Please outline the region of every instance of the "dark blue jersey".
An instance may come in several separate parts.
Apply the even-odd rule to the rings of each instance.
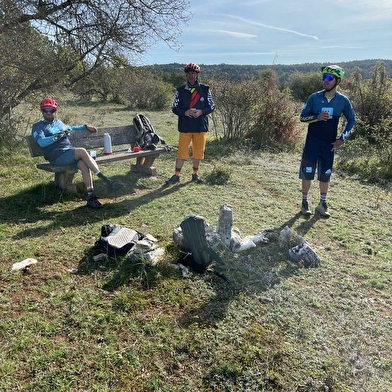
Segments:
[[[208,131],[208,115],[216,108],[208,85],[198,84],[193,88],[186,84],[177,88],[172,110],[178,117],[178,131],[187,133],[192,132],[204,132]],[[202,110],[203,115],[197,118],[192,118],[185,116],[185,112],[192,107],[193,108]],[[196,93],[196,99],[192,100],[192,96],[195,98]]]
[[[336,92],[334,97],[328,101],[328,100],[325,96],[325,91],[323,90],[312,94],[307,101],[301,113],[300,121],[308,123],[308,133],[312,134],[315,138],[332,143],[336,140],[337,136],[339,120],[343,114],[347,121],[345,128],[339,138],[339,139],[343,141],[348,137],[356,122],[355,112],[349,99],[344,95],[338,92]],[[327,121],[318,121],[317,118],[320,113],[328,110],[330,117]]]

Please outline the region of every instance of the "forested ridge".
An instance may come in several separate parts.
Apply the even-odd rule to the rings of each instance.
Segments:
[[[280,85],[287,82],[290,75],[296,72],[307,73],[318,71],[326,63],[309,63],[286,65],[277,64],[269,65],[264,65],[226,64],[222,63],[220,64],[209,65],[199,64],[202,68],[202,75],[203,79],[218,79],[222,74],[233,80],[240,81],[254,77],[258,77],[261,71],[266,69],[273,68],[276,72],[278,76]],[[347,78],[357,68],[361,69],[361,74],[364,79],[370,78],[376,64],[380,61],[384,62],[388,75],[392,75],[392,60],[380,59],[369,59],[367,60],[357,60],[339,63],[345,70]],[[176,63],[171,63],[167,64],[161,64],[149,65],[141,68],[146,68],[158,73],[177,73],[182,71],[184,64]],[[197,55],[196,58],[190,60],[197,61]]]

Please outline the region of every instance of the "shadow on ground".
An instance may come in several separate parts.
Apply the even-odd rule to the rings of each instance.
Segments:
[[[222,262],[203,272],[190,269],[188,276],[184,278],[180,270],[176,270],[169,265],[170,261],[153,266],[143,261],[131,261],[125,256],[117,258],[110,258],[100,262],[93,262],[92,256],[100,251],[95,247],[86,250],[86,254],[79,262],[78,274],[89,274],[102,272],[107,278],[106,282],[102,285],[102,289],[111,292],[116,290],[123,286],[129,286],[139,289],[149,290],[161,284],[162,280],[169,279],[187,279],[191,282],[188,286],[196,285],[192,292],[206,300],[197,299],[194,306],[182,315],[179,320],[180,325],[187,327],[195,323],[201,326],[210,327],[225,318],[228,306],[239,295],[259,296],[261,301],[269,302],[268,291],[285,279],[300,272],[300,267],[294,268],[292,263],[286,263],[289,257],[287,251],[280,248],[278,238],[281,230],[286,226],[292,227],[297,221],[301,220],[302,233],[307,232],[317,220],[317,216],[307,220],[298,213],[280,226],[267,231],[270,242],[239,253],[234,253],[227,249],[220,252]],[[169,245],[172,247],[166,250],[173,263],[177,263],[180,257],[179,249],[174,245]],[[212,291],[214,295],[206,295],[207,291]]]

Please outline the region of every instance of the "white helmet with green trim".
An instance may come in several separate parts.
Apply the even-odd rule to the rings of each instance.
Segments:
[[[323,66],[321,69],[323,75],[328,74],[330,74],[340,79],[341,80],[343,80],[344,75],[344,71],[340,66],[336,65],[329,65],[327,66]]]

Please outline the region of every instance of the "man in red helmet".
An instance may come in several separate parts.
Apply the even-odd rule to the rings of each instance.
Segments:
[[[172,110],[178,117],[179,144],[175,166],[175,174],[165,182],[171,184],[180,182],[180,173],[185,160],[189,158],[189,146],[192,145],[192,162],[193,166],[192,181],[199,184],[203,182],[198,173],[200,161],[204,158],[204,153],[206,144],[208,128],[208,114],[214,111],[215,106],[209,86],[204,84],[199,83],[198,78],[200,71],[200,66],[194,63],[189,63],[184,67],[187,83],[177,88]]]
[[[96,162],[89,154],[85,148],[73,147],[68,138],[69,131],[88,130],[94,133],[98,132],[95,127],[86,125],[76,126],[68,126],[56,117],[59,106],[57,102],[52,98],[47,97],[42,100],[40,104],[40,108],[43,116],[43,120],[36,122],[32,128],[32,134],[37,143],[43,148],[44,156],[51,164],[61,166],[76,165],[82,174],[83,180],[86,186],[88,195],[87,202],[87,206],[97,209],[103,207],[95,194],[93,186],[92,171],[105,182],[110,191],[115,191],[123,187],[123,184],[113,181],[108,178],[100,171]]]

